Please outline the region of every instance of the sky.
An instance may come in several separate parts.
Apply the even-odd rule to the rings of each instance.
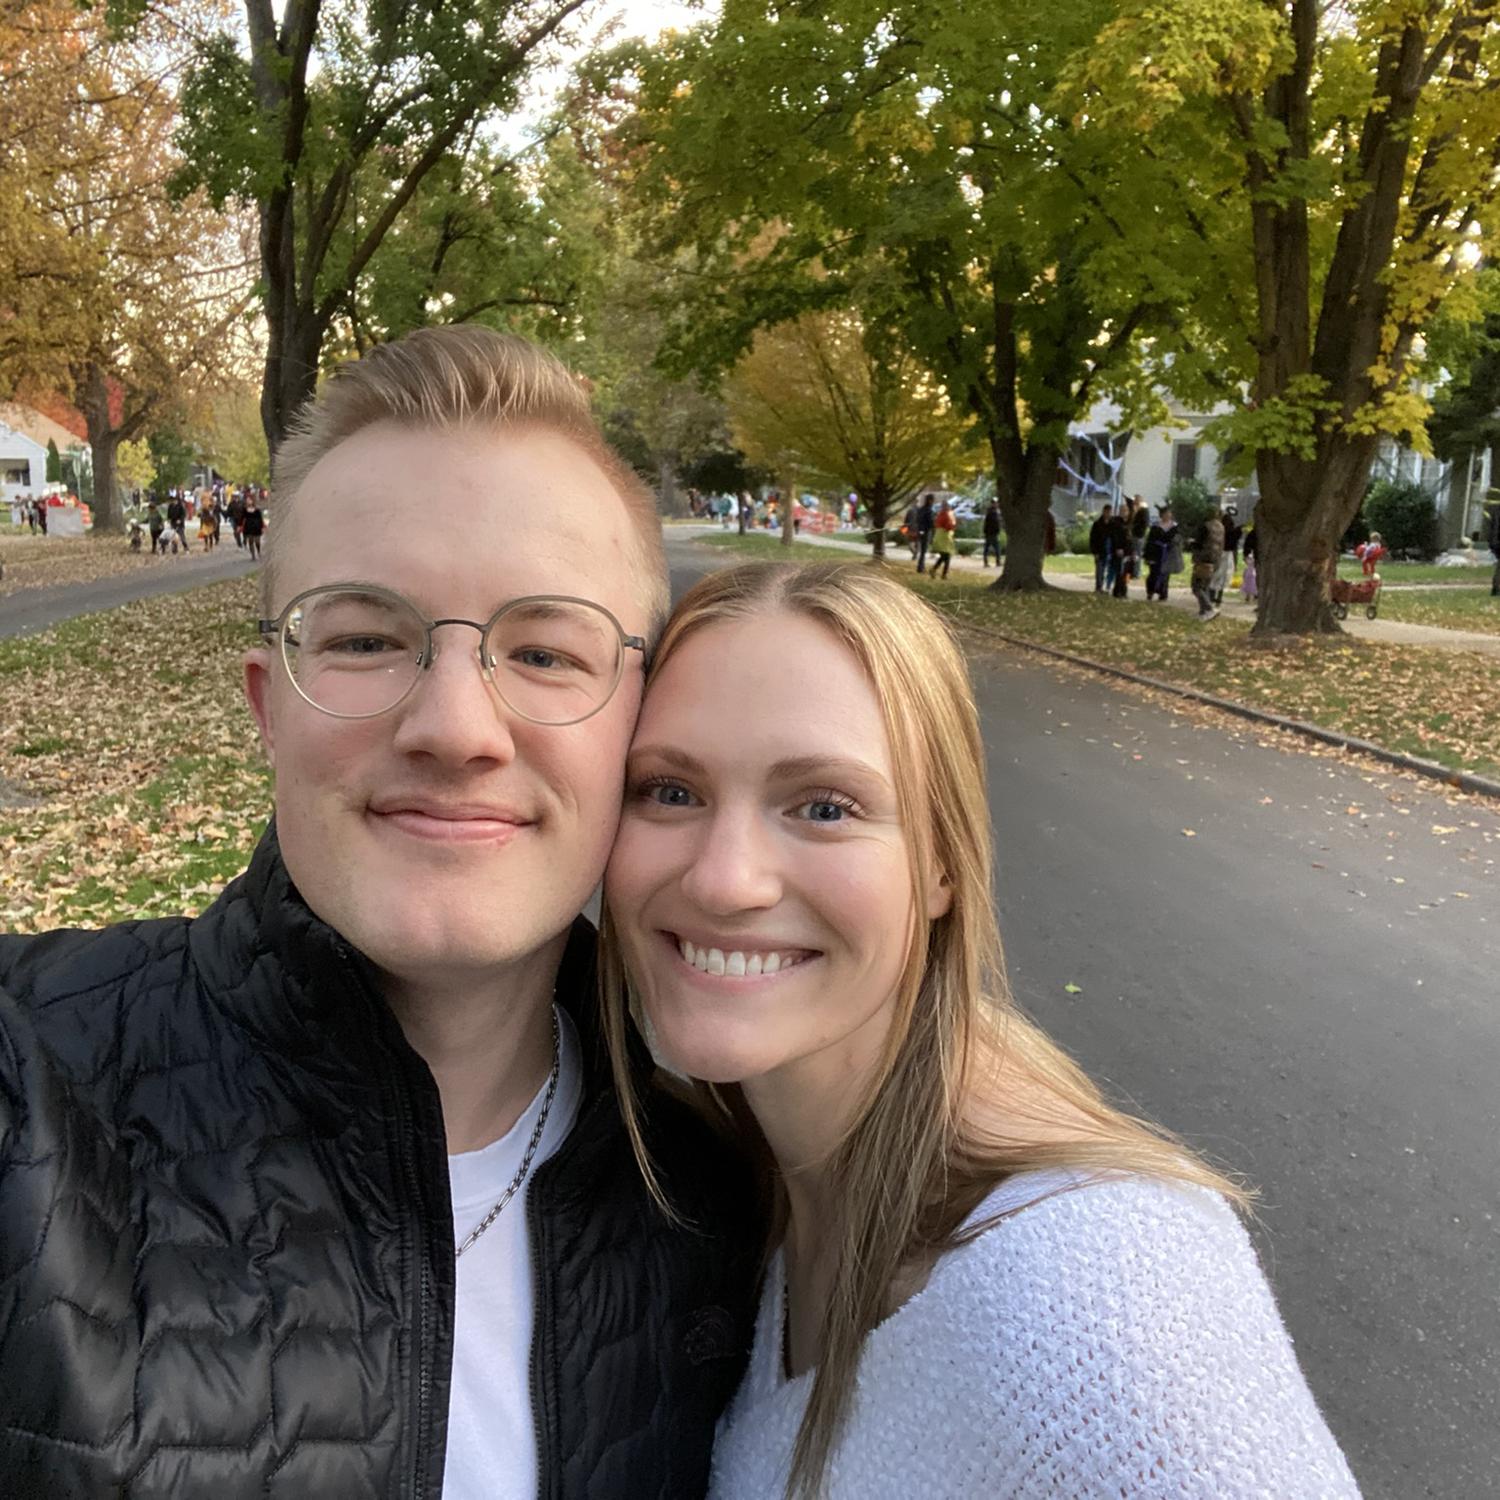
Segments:
[[[633,36],[651,38],[666,30],[684,28],[713,16],[719,8],[715,0],[622,0],[599,0],[585,8],[585,18],[580,28],[582,44],[569,50],[555,65],[541,69],[534,82],[526,115],[535,118],[545,114],[554,94],[565,80],[571,64],[590,49],[612,22],[619,25],[611,40],[621,40]]]

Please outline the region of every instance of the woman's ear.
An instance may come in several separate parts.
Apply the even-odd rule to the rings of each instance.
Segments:
[[[953,894],[951,883],[945,873],[934,866],[929,877],[927,915],[928,921],[935,921],[948,914],[951,909]]]

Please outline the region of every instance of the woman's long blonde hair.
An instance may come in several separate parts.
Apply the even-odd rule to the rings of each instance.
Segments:
[[[1064,1168],[1172,1179],[1209,1188],[1245,1208],[1250,1195],[1165,1131],[1114,1108],[1074,1062],[1017,1008],[1007,985],[991,892],[992,854],[982,741],[968,670],[954,638],[938,615],[876,566],[834,563],[747,565],[708,575],[682,600],[669,621],[651,669],[652,679],[691,635],[715,623],[791,613],[829,628],[859,659],[882,705],[913,882],[913,922],[895,1011],[884,1052],[847,1132],[823,1167],[835,1216],[824,1228],[833,1252],[832,1292],[821,1329],[821,1356],[793,1455],[787,1495],[817,1495],[849,1405],[863,1340],[894,1308],[900,1278],[979,1232],[964,1223],[1002,1180],[1020,1172]],[[627,1060],[631,997],[608,910],[603,929],[604,1024],[626,1123],[645,1177],[665,1203],[647,1151]],[[785,1202],[765,1142],[738,1086],[693,1083],[690,1090],[708,1116],[736,1135],[765,1171],[777,1233],[785,1220]],[[953,894],[947,915],[926,922],[928,871],[941,870]]]

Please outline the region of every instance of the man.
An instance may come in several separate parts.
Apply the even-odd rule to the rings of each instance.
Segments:
[[[999,540],[1001,531],[1001,514],[997,499],[992,498],[985,511],[983,519],[983,566],[988,568],[990,557],[993,552],[995,565],[1000,567],[1001,559],[1000,544]]]
[[[1094,562],[1095,593],[1104,593],[1106,586],[1106,571],[1109,559],[1109,529],[1113,511],[1112,504],[1105,504],[1091,526],[1089,533],[1089,546]]]
[[[1221,611],[1212,598],[1213,579],[1224,554],[1224,524],[1218,511],[1216,507],[1208,512],[1195,533],[1193,547],[1192,591],[1199,604],[1198,620],[1205,621],[1216,618]]]
[[[934,496],[930,492],[923,495],[918,505],[915,520],[915,548],[916,572],[925,573],[925,562],[935,523],[935,513]]]
[[[1127,500],[1106,521],[1106,544],[1108,560],[1106,575],[1106,583],[1113,598],[1128,598],[1128,584],[1132,559],[1130,521],[1131,502]]]
[[[245,655],[245,691],[275,774],[275,817],[248,867],[203,916],[0,941],[0,1495],[351,1500],[701,1496],[714,1423],[741,1370],[760,1235],[750,1182],[691,1113],[649,1084],[650,1058],[637,1046],[637,1084],[648,1087],[649,1147],[677,1218],[648,1197],[620,1122],[594,1010],[593,931],[576,916],[598,884],[614,834],[648,645],[666,609],[660,534],[651,498],[603,444],[580,386],[549,354],[486,329],[420,331],[341,370],[276,457],[278,522],[261,580],[261,645]],[[408,526],[409,496],[420,491],[428,524]]]

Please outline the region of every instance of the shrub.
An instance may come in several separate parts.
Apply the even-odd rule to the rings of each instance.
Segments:
[[[1418,484],[1405,481],[1380,480],[1371,486],[1363,505],[1362,514],[1371,531],[1379,531],[1386,546],[1394,556],[1434,557],[1438,551],[1436,510],[1431,496]]]
[[[972,538],[959,537],[955,542],[956,554],[963,557],[972,557],[979,549],[978,541]]]
[[[1218,499],[1201,480],[1193,477],[1183,477],[1173,480],[1166,493],[1164,503],[1170,505],[1184,538],[1191,539],[1199,526],[1211,511],[1218,507]]]

